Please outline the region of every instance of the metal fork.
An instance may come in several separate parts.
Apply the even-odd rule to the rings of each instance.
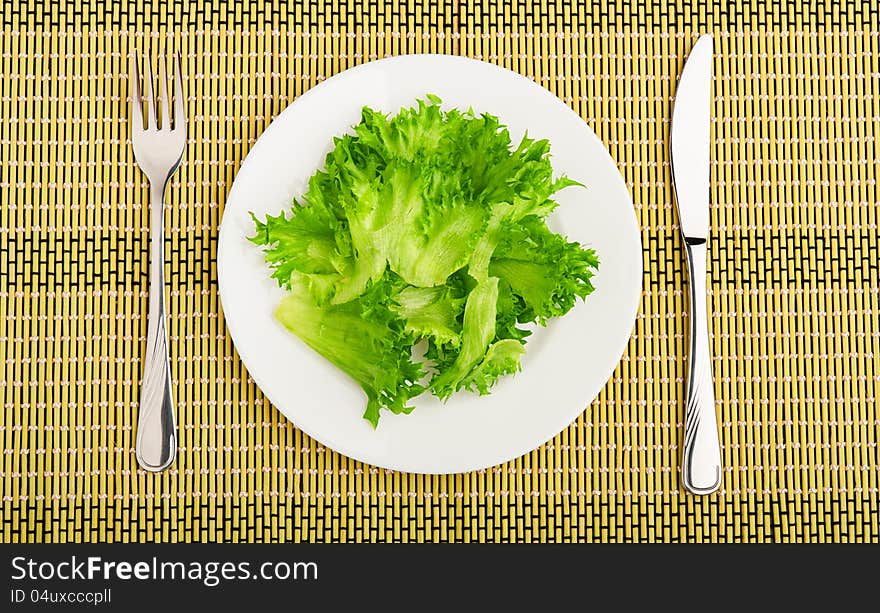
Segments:
[[[164,293],[164,227],[163,204],[166,185],[180,164],[186,144],[186,121],[179,55],[175,55],[175,70],[174,120],[172,125],[166,62],[164,58],[160,62],[160,99],[156,100],[153,91],[153,81],[149,57],[145,57],[144,64],[146,95],[142,95],[137,59],[133,54],[130,61],[131,102],[130,122],[132,146],[137,163],[150,182],[151,238],[149,300],[147,344],[141,389],[138,425],[136,440],[136,454],[139,465],[149,471],[162,471],[174,461],[177,448],[177,438],[171,384]],[[146,119],[143,114],[142,101],[146,101]]]

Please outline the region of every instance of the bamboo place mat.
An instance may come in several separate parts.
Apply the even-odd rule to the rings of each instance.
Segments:
[[[0,345],[2,542],[133,541],[878,541],[878,411],[880,332],[877,187],[880,96],[880,43],[876,10],[860,3],[716,2],[684,4],[649,2],[632,8],[616,2],[441,1],[433,4],[377,0],[366,3],[222,3],[0,2]],[[633,193],[644,249],[644,293],[631,341],[610,382],[577,421],[540,449],[504,465],[460,476],[418,476],[382,470],[344,458],[305,436],[266,401],[243,367],[227,333],[217,293],[216,242],[225,200],[240,163],[269,121],[301,93],[337,72],[372,59],[419,51],[460,54],[500,64],[534,79],[575,109],[605,142]],[[666,144],[674,85],[688,50],[701,32],[714,32],[716,50],[709,295],[713,360],[725,466],[723,491],[705,498],[685,495],[679,481],[686,315],[683,256],[672,194]],[[186,78],[190,137],[185,163],[168,190],[166,250],[170,342],[181,448],[174,468],[157,476],[137,469],[132,447],[146,326],[148,234],[147,188],[127,143],[127,54],[149,48],[154,55],[167,46],[181,50]]]

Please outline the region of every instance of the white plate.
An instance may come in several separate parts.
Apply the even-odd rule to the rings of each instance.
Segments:
[[[269,125],[244,161],[226,202],[218,246],[219,290],[228,327],[238,351],[251,376],[274,405],[299,428],[328,447],[357,460],[386,468],[419,473],[455,473],[485,468],[525,454],[558,434],[584,411],[612,373],[630,337],[640,297],[642,270],[640,233],[629,194],[616,165],[592,130],[565,104],[531,80],[491,64],[453,56],[419,55],[390,58],[365,64],[336,75],[298,98]],[[500,382],[489,397],[459,391],[445,405],[426,393],[415,400],[415,411],[408,416],[382,412],[377,431],[361,418],[367,400],[359,387],[282,327],[272,315],[283,294],[271,278],[260,249],[245,239],[254,234],[250,211],[261,217],[285,209],[306,190],[307,180],[321,165],[333,138],[358,123],[363,105],[393,113],[430,93],[441,96],[444,108],[472,109],[498,115],[516,142],[526,130],[532,138],[549,138],[554,169],[584,183],[589,189],[568,188],[557,194],[560,205],[550,218],[553,229],[597,250],[601,263],[594,281],[596,291],[566,315],[529,337],[521,372]]]

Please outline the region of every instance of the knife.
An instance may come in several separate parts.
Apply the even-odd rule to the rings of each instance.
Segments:
[[[694,494],[708,494],[717,490],[721,482],[721,456],[710,357],[707,318],[706,286],[710,188],[710,135],[713,38],[704,34],[697,41],[686,62],[680,78],[674,104],[671,133],[672,174],[681,228],[686,250],[689,275],[689,300],[690,324],[685,435],[682,465],[682,481],[685,488]]]

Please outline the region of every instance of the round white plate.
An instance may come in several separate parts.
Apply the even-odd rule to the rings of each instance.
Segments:
[[[220,231],[218,257],[220,295],[228,327],[236,347],[251,376],[274,405],[304,432],[343,455],[382,467],[417,473],[456,473],[485,468],[526,454],[559,433],[582,413],[612,373],[630,337],[640,297],[642,270],[640,234],[630,196],[615,163],[593,131],[567,105],[533,81],[491,64],[453,56],[419,55],[395,57],[371,62],[338,74],[299,97],[269,125],[244,161],[228,197]],[[502,380],[488,397],[459,391],[445,405],[426,393],[414,400],[416,409],[409,415],[382,414],[376,431],[362,418],[366,397],[358,386],[280,325],[272,315],[283,294],[269,274],[261,250],[246,239],[255,233],[249,211],[260,217],[286,209],[306,190],[308,178],[321,166],[334,137],[358,123],[364,104],[391,114],[430,93],[442,97],[444,107],[492,113],[508,126],[515,145],[526,130],[531,137],[550,139],[553,169],[585,184],[588,189],[568,188],[557,194],[560,205],[550,218],[551,228],[598,251],[601,266],[593,281],[597,290],[564,317],[555,319],[529,337],[520,373]]]

